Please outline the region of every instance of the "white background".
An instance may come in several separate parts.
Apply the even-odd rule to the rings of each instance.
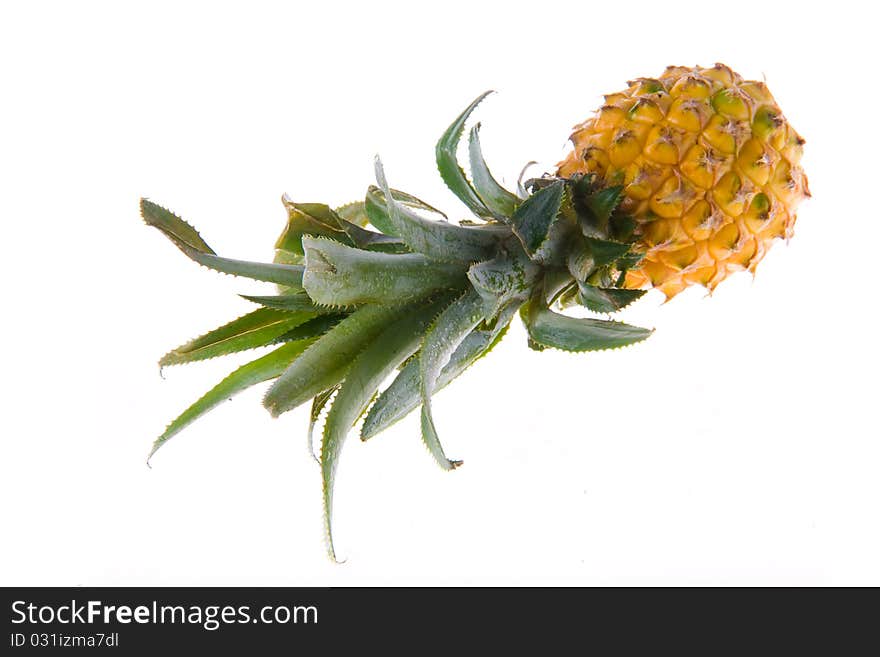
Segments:
[[[4,3],[0,15],[0,221],[2,225],[2,457],[0,461],[0,585],[226,584],[245,585],[491,584],[880,584],[880,448],[877,424],[877,136],[876,21],[865,14],[868,3],[529,2],[496,3],[141,3]],[[710,298],[695,288],[663,306],[659,293],[649,294],[625,319],[657,328],[651,340],[627,350],[578,356],[528,351],[518,319],[503,345],[437,398],[435,414],[449,455],[466,460],[459,472],[442,473],[424,451],[413,417],[366,445],[352,438],[342,456],[336,499],[337,547],[346,564],[330,563],[322,542],[319,472],[305,450],[306,408],[272,420],[259,404],[262,390],[250,390],[190,427],[146,466],[149,444],[169,420],[249,354],[157,373],[156,359],[168,349],[249,309],[235,294],[267,288],[199,269],[138,218],[138,197],[147,195],[189,219],[221,254],[267,260],[285,219],[279,196],[337,204],[360,198],[371,179],[372,156],[381,152],[391,183],[465,217],[434,171],[433,142],[456,114],[487,87],[499,90],[479,111],[487,160],[509,184],[531,158],[548,170],[564,155],[568,130],[632,77],[658,75],[667,64],[710,64],[722,60],[750,79],[764,76],[789,119],[807,141],[805,162],[814,198],[803,205],[792,243],[775,247],[753,278],[737,274]]]

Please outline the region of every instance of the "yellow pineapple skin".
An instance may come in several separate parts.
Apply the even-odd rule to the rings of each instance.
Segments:
[[[712,290],[733,271],[754,270],[775,239],[792,237],[798,203],[809,195],[807,178],[799,164],[804,141],[788,123],[764,82],[747,81],[722,63],[710,68],[669,66],[659,78],[642,78],[630,82],[626,90],[605,96],[605,103],[593,117],[576,126],[570,138],[575,148],[558,166],[559,177],[593,173],[609,185],[624,185],[621,207],[637,220],[637,249],[645,253],[640,268],[628,271],[624,285],[629,288],[658,287],[669,299],[690,285],[699,284]]]

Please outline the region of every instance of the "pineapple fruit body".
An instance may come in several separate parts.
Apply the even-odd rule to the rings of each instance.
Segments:
[[[575,128],[571,138],[575,148],[559,166],[558,175],[565,177],[578,173],[593,173],[610,184],[624,185],[623,207],[638,221],[638,249],[646,253],[641,268],[628,272],[626,287],[655,286],[670,298],[693,283],[713,289],[732,272],[745,269],[754,270],[774,239],[791,237],[798,203],[809,194],[806,177],[799,164],[804,140],[791,128],[764,82],[748,81],[719,63],[711,68],[670,67],[659,77],[633,80],[625,91],[605,96],[605,104],[596,115]]]

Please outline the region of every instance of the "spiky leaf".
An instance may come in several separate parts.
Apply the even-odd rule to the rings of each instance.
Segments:
[[[431,399],[440,373],[460,344],[484,317],[483,300],[475,290],[470,289],[441,313],[426,335],[419,357],[420,366],[422,410],[421,423],[423,440],[439,465],[445,469],[452,469],[460,465],[460,461],[454,461],[447,458],[438,437],[432,414]]]
[[[507,222],[514,212],[520,201],[517,196],[507,190],[498,183],[492,175],[484,159],[479,138],[480,123],[471,128],[469,139],[469,157],[474,189],[482,202],[492,213],[495,218]]]
[[[315,339],[290,342],[259,358],[236,369],[202,397],[188,408],[170,424],[154,443],[150,457],[171,438],[197,419],[234,395],[252,386],[278,377]]]
[[[576,281],[585,281],[593,274],[597,267],[590,250],[585,246],[582,248],[576,248],[571,250],[566,259],[566,265],[569,272]]]
[[[318,394],[313,398],[310,412],[309,423],[307,433],[307,447],[310,454],[319,465],[321,464],[320,456],[315,454],[314,447],[314,430],[323,409],[333,396],[340,389],[338,384]]]
[[[435,303],[425,307],[412,306],[409,312],[388,327],[356,357],[330,408],[324,427],[321,452],[321,462],[324,497],[324,518],[330,556],[335,559],[331,522],[335,474],[339,456],[344,441],[353,425],[372,399],[380,384],[402,363],[418,349],[422,337],[439,305]]]
[[[278,337],[274,342],[279,343],[300,340],[323,335],[339,323],[339,322],[350,314],[342,311],[334,311],[322,314],[295,327]]]
[[[615,263],[618,268],[625,270],[634,268],[640,264],[643,259],[645,254],[642,252],[638,252],[632,251],[617,259],[616,263]]]
[[[300,311],[311,312],[317,314],[333,312],[325,307],[316,306],[306,292],[302,291],[297,293],[269,296],[239,295],[244,299],[263,306],[269,308],[288,311]]]
[[[528,255],[534,257],[545,243],[550,235],[551,227],[556,220],[560,210],[564,192],[564,181],[556,181],[552,184],[539,190],[521,204],[511,218],[514,232],[520,240]]]
[[[275,339],[315,316],[314,312],[290,312],[267,308],[260,308],[182,345],[165,354],[159,361],[161,367],[203,360],[272,344]]]
[[[298,203],[293,201],[285,196],[282,200],[288,212],[288,221],[285,229],[276,241],[275,248],[299,255],[303,255],[302,239],[304,235],[323,236],[353,246],[353,241],[343,228],[343,223],[339,216],[328,206],[324,204],[308,203]]]
[[[398,235],[394,227],[395,225],[390,217],[383,190],[374,185],[370,185],[366,195],[364,205],[371,224],[385,235],[394,237]],[[448,219],[444,213],[416,197],[396,189],[391,189],[392,198],[399,204],[415,209],[433,213]]]
[[[385,326],[397,318],[401,312],[401,306],[385,306],[379,305],[360,308],[341,321],[309,347],[278,379],[269,390],[263,400],[264,405],[273,416],[277,416],[302,404],[321,392],[338,384],[343,378],[357,354],[379,334]]]
[[[424,297],[436,290],[461,286],[464,280],[465,272],[462,266],[435,262],[420,253],[399,254],[395,255],[351,248],[330,240],[305,236],[303,240],[306,254],[306,266],[303,282],[304,289],[316,303],[337,306],[342,306],[369,303],[398,304],[412,299]]]
[[[589,195],[586,200],[587,204],[597,221],[601,225],[606,225],[612,213],[619,203],[622,196],[623,188],[620,184],[615,186],[611,186]]]
[[[420,379],[420,365],[419,358],[409,360],[391,384],[379,396],[368,412],[362,428],[361,439],[366,440],[380,433],[416,409],[421,402]],[[449,361],[442,370],[435,384],[435,392],[443,388],[454,380],[478,360],[490,352],[505,334],[516,307],[512,306],[501,313],[493,329],[476,329],[469,334],[454,351]]]
[[[626,324],[621,322],[601,320],[590,318],[575,318],[559,314],[540,306],[536,308],[532,301],[527,317],[527,327],[531,339],[542,346],[577,352],[610,349],[630,345],[645,339],[651,335],[652,330]]]
[[[529,161],[522,168],[517,180],[517,193],[520,200],[525,200],[529,195],[528,191],[525,189],[524,178],[528,169],[532,166],[538,163],[535,161]]]
[[[459,145],[467,119],[481,101],[493,91],[487,91],[474,100],[448,128],[441,137],[436,146],[436,159],[439,173],[447,186],[475,215],[489,219],[493,215],[480,199],[458,162],[457,153]]]
[[[291,288],[301,288],[303,267],[295,265],[264,263],[237,260],[220,257],[201,238],[193,227],[175,214],[145,199],[141,199],[141,212],[145,223],[158,229],[176,245],[187,257],[204,266],[219,272],[277,284]]]
[[[578,299],[581,304],[594,312],[607,313],[614,313],[624,308],[645,294],[645,290],[639,290],[598,287],[587,284],[578,284]]]
[[[498,247],[498,241],[510,233],[503,227],[475,227],[461,226],[445,222],[428,220],[418,215],[406,206],[394,200],[387,183],[381,161],[376,157],[375,167],[376,179],[383,192],[389,220],[393,226],[394,234],[400,237],[410,249],[436,260],[448,262],[474,262],[490,258]]]
[[[369,218],[367,214],[364,201],[355,201],[338,207],[334,211],[338,217],[359,227],[365,228],[369,222]]]
[[[612,263],[626,254],[629,250],[630,246],[623,243],[589,237],[585,237],[584,239],[594,262],[595,267],[601,267]]]
[[[351,240],[354,246],[364,249],[401,252],[407,250],[403,241],[398,238],[381,233],[362,228],[350,222],[343,220],[342,225],[345,232]]]

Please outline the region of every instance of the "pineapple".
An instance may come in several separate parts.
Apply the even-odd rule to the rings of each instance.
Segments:
[[[335,558],[331,527],[335,471],[344,441],[362,417],[360,438],[367,441],[419,407],[422,441],[441,468],[454,469],[462,463],[445,455],[432,412],[432,395],[470,367],[501,339],[517,313],[527,327],[530,348],[581,352],[622,347],[645,340],[653,331],[607,318],[656,286],[670,298],[691,283],[713,288],[733,270],[754,268],[774,238],[790,236],[797,204],[809,191],[798,162],[803,141],[788,125],[763,83],[745,82],[724,65],[709,69],[670,67],[659,79],[638,79],[624,92],[607,96],[605,105],[571,135],[575,148],[554,173],[525,182],[513,194],[495,180],[482,157],[478,124],[467,135],[469,178],[456,157],[468,118],[487,94],[478,97],[444,132],[435,151],[441,178],[476,218],[456,225],[426,202],[389,186],[380,160],[375,163],[376,185],[369,187],[364,200],[338,208],[282,198],[288,217],[271,262],[251,262],[220,257],[187,221],[143,198],[140,211],[146,223],[162,231],[188,258],[216,271],[275,284],[275,295],[245,296],[257,309],[170,351],[159,362],[164,367],[261,347],[271,350],[231,373],[176,418],[155,441],[150,456],[186,426],[239,391],[271,381],[262,403],[274,417],[310,401],[309,447],[319,423],[324,518],[330,556]],[[577,303],[599,316],[573,317],[560,311]]]
[[[629,89],[605,97],[606,103],[595,116],[576,127],[571,139],[575,148],[559,166],[558,176],[592,173],[611,184],[624,186],[624,198],[620,206],[639,223],[637,249],[645,254],[641,267],[627,273],[625,288],[658,287],[669,299],[693,283],[713,289],[732,272],[747,269],[753,271],[775,238],[792,236],[796,205],[809,194],[807,180],[799,164],[804,140],[789,126],[764,82],[745,81],[728,67],[718,63],[712,68],[670,66],[659,78],[640,78],[629,83]]]

